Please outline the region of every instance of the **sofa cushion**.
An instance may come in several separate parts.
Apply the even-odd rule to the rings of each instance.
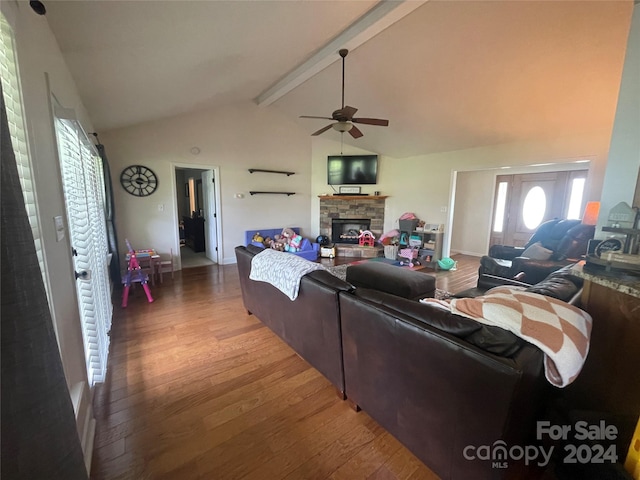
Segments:
[[[355,295],[368,301],[398,312],[412,319],[447,333],[463,339],[473,345],[486,351],[500,356],[509,357],[515,354],[526,342],[510,332],[501,328],[482,324],[476,321],[450,312],[433,305],[425,304],[380,291],[362,288],[356,288]]]
[[[404,298],[415,299],[427,297],[433,297],[435,293],[435,279],[433,276],[380,262],[372,261],[368,261],[363,263],[347,267],[346,277],[346,281],[357,287],[369,288],[393,294]]]

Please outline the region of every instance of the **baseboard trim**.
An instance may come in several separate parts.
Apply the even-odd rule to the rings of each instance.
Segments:
[[[82,444],[86,469],[89,476],[90,476],[94,446],[95,435],[96,431],[96,421],[93,415],[93,411],[91,407],[91,411],[87,413],[91,418],[86,422],[87,427],[85,430],[85,435]]]
[[[222,262],[220,262],[221,265],[225,265],[236,264],[237,262],[236,258],[234,257],[226,257],[228,258],[223,258]]]
[[[456,254],[462,254],[481,258],[483,256],[487,254],[485,253],[480,253],[462,250],[451,250],[451,254],[452,256]]]
[[[86,382],[79,382],[70,388],[70,395],[74,409],[77,431],[83,453],[87,473],[90,475],[96,427],[96,421],[94,417],[92,405],[92,392],[88,387]]]

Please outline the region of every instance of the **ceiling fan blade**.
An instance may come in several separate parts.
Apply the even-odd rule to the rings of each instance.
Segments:
[[[353,118],[350,120],[354,123],[367,124],[372,125],[383,126],[387,126],[389,125],[389,121],[385,119],[367,118]]]
[[[333,124],[330,124],[311,134],[313,136],[315,136],[319,135],[328,130],[332,127]]]
[[[333,118],[329,117],[314,116],[310,116],[302,115],[303,116],[299,116],[299,118],[305,118],[318,119],[333,120]]]
[[[363,136],[363,134],[354,124],[351,129],[349,131],[350,135],[354,138],[359,138]]]
[[[349,106],[346,106],[341,109],[340,110],[343,116],[350,120],[353,116],[358,110],[357,108]]]

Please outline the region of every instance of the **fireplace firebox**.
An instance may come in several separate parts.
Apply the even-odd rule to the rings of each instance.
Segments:
[[[333,218],[331,225],[331,239],[333,243],[344,243],[357,244],[359,240],[360,230],[369,230],[371,225],[371,219],[362,218],[358,219],[341,219]]]

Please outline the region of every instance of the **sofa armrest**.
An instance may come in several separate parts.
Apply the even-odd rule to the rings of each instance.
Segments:
[[[342,280],[334,275],[325,270],[317,270],[306,274],[311,278],[323,284],[328,287],[333,289],[337,291],[341,291],[350,292],[356,288],[348,282]]]
[[[493,258],[507,260],[512,260],[522,254],[525,249],[522,247],[517,247],[501,245],[494,245],[490,247],[488,256]]]
[[[544,280],[549,274],[560,269],[565,266],[579,261],[575,259],[569,259],[561,261],[553,260],[538,260],[522,257],[513,258],[511,270],[515,274],[522,272],[525,274],[524,281],[532,285]]]
[[[489,274],[483,273],[479,275],[477,286],[480,289],[488,290],[495,287],[500,286],[515,286],[522,287],[526,288],[531,286],[530,284],[510,278],[507,278]]]

